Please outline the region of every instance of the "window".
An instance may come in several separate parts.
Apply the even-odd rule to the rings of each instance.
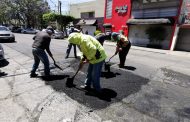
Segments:
[[[90,18],[94,18],[95,16],[95,12],[83,12],[85,13],[81,13],[81,18],[85,19]]]
[[[105,33],[110,32],[112,32],[111,28],[105,28]]]
[[[106,18],[111,18],[112,16],[112,0],[107,0],[106,11]]]
[[[150,3],[159,2],[163,2],[168,0],[143,0],[143,3]]]

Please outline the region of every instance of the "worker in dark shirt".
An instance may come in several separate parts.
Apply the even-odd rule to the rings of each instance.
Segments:
[[[107,32],[106,34],[104,33],[100,33],[95,36],[95,38],[99,41],[102,46],[103,46],[104,41],[107,40],[111,40],[111,33]]]
[[[44,72],[45,76],[49,76],[50,74],[49,61],[48,57],[46,53],[47,51],[47,54],[48,53],[50,57],[54,57],[53,56],[51,52],[49,47],[50,47],[51,36],[54,32],[53,28],[50,26],[48,26],[46,30],[47,31],[41,31],[36,34],[33,38],[34,42],[32,46],[32,51],[34,58],[34,62],[31,72],[30,77],[35,77],[38,75],[35,73],[39,65],[39,64],[41,60],[44,65]],[[45,53],[45,49],[46,51]]]
[[[119,54],[120,63],[119,66],[120,68],[124,68],[126,57],[130,49],[131,45],[131,44],[128,38],[122,34],[121,34],[114,32],[111,34],[111,38],[116,42],[117,42],[115,54],[115,56],[118,52]]]
[[[73,45],[74,50],[74,54],[75,58],[77,58],[76,45],[71,43],[69,43],[67,48],[66,53],[65,59],[68,58],[72,47]],[[70,34],[74,32],[79,32],[81,31],[73,27],[71,28],[70,29],[69,34]]]

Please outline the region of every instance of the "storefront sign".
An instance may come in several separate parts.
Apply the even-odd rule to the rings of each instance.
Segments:
[[[120,7],[117,6],[115,9],[115,11],[119,14],[123,14],[127,13],[128,6],[126,5],[122,6],[118,6]]]

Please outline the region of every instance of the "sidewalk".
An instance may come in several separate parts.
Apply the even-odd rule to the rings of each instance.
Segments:
[[[135,50],[139,50],[144,51],[158,53],[167,54],[177,56],[187,57],[190,58],[190,52],[180,51],[173,51],[160,49],[156,49],[144,47],[135,46],[131,46],[131,49]],[[104,43],[111,46],[115,46],[117,44],[115,42],[105,41]]]
[[[31,66],[33,63],[33,59],[4,45],[5,54],[5,58],[7,59],[10,64],[5,67],[1,67],[1,71],[8,74],[0,77],[0,122],[31,122],[29,121],[36,122],[82,122],[86,121],[91,122],[103,122],[101,118],[94,113],[90,112],[90,109],[78,103],[69,97],[63,92],[54,90],[51,85],[62,83],[62,86],[65,86],[65,80],[66,80],[64,71],[59,73],[57,80],[53,81],[45,81],[40,78],[31,78],[29,77]],[[58,70],[55,68],[50,70],[55,74]],[[71,67],[70,72],[75,72]],[[40,70],[44,66],[40,65]],[[64,68],[65,66],[61,66]]]

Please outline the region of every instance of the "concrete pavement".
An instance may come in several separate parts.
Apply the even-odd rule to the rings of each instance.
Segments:
[[[67,96],[64,92],[60,93],[51,88],[51,86],[49,85],[40,78],[30,78],[29,75],[33,61],[31,58],[6,46],[4,46],[6,54],[6,57],[10,65],[1,68],[1,71],[7,73],[7,75],[1,77],[0,80],[0,122],[58,122],[68,122],[79,121],[83,122],[85,121],[100,122],[102,119],[95,114],[89,112],[89,109],[81,105]],[[60,80],[66,76],[60,73]],[[53,72],[56,72],[57,69],[52,69]],[[67,65],[64,66],[67,67]]]
[[[65,87],[65,83],[68,76],[72,75],[76,70],[79,61],[72,59],[64,60],[60,60],[59,63],[64,69],[64,71],[60,71],[51,64],[52,72],[56,76],[52,79],[44,80],[41,78],[29,78],[29,73],[33,62],[32,58],[25,55],[20,52],[14,50],[7,46],[4,46],[6,55],[9,65],[0,69],[8,74],[1,77],[0,80],[0,121],[3,122],[190,122],[190,80],[188,75],[166,68],[160,68],[146,78],[134,73],[120,69],[115,65],[112,66],[112,74],[108,74],[104,73],[104,78],[102,78],[102,85],[110,98],[111,99],[102,99],[92,95],[94,94],[87,94],[79,89],[75,88],[70,89]],[[158,53],[163,53],[167,55],[174,55],[188,58],[189,53],[172,53],[169,51],[161,51],[153,49],[148,49],[137,47],[132,47],[133,50],[139,50]],[[81,79],[85,79],[85,75],[86,66],[77,76],[75,81],[77,86],[81,85],[82,83]],[[44,66],[40,66],[39,75]],[[68,67],[71,63],[74,66]],[[109,44],[113,45],[115,44],[109,43]]]

